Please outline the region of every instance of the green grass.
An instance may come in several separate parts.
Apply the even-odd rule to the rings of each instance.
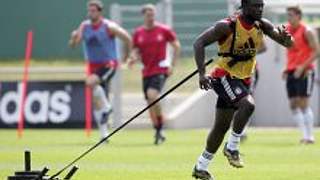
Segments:
[[[123,80],[122,82],[123,92],[142,92],[142,87],[141,66],[137,65],[132,70],[126,69],[122,70],[123,74],[122,76]],[[189,58],[190,59],[184,59],[179,62],[174,71],[174,73],[168,80],[166,86],[171,87],[179,81],[184,77],[190,74],[196,68],[195,64],[193,60]],[[50,60],[32,60],[30,67],[53,67],[51,68],[60,67],[78,67],[85,66],[84,61],[77,60],[59,59],[52,59]],[[61,73],[51,74],[34,74],[30,73],[30,80],[47,80],[51,81],[60,80],[83,80],[85,76],[84,73],[77,73],[71,74],[69,73],[65,74]],[[192,92],[198,88],[197,78],[195,77],[185,84],[183,87],[178,89],[177,93],[188,93]],[[23,60],[0,60],[0,67],[4,68],[9,67],[23,67]],[[0,76],[0,81],[17,80],[21,80],[23,76],[20,74],[6,74],[6,76]]]
[[[207,134],[207,130],[184,130],[186,131],[171,130],[167,132],[168,142],[162,146],[156,147],[151,144],[152,140],[152,132],[148,130],[127,130],[118,134],[113,138],[110,144],[99,148],[76,165],[81,167],[75,178],[77,180],[100,180],[104,179],[117,180],[136,180],[140,179],[149,180],[182,180],[191,179],[190,174],[195,161],[202,150],[205,139]],[[312,180],[316,180],[320,179],[320,144],[305,146],[298,144],[299,132],[292,130],[262,130],[250,130],[250,135],[248,141],[243,144],[242,149],[246,163],[246,167],[240,170],[231,168],[222,155],[220,149],[210,169],[216,176],[220,180],[299,180],[303,179]],[[23,150],[27,148],[31,149],[33,153],[33,167],[41,169],[45,164],[51,168],[51,173],[56,171],[95,142],[96,132],[92,138],[85,138],[83,131],[71,130],[29,130],[25,132],[25,137],[21,140],[17,140],[15,131],[5,130],[0,130],[0,179],[4,179],[15,171],[23,168]],[[318,130],[316,138],[320,139],[320,133]]]

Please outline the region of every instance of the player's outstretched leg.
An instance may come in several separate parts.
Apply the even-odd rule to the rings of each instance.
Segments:
[[[252,96],[250,95],[240,100],[236,105],[238,108],[237,112],[235,114],[232,131],[226,144],[223,151],[224,154],[227,158],[230,164],[231,165],[237,168],[241,168],[245,166],[240,156],[239,147],[242,134],[246,125],[254,111],[255,107],[254,101]]]
[[[308,99],[306,98],[300,98],[294,97],[296,98],[290,98],[290,105],[292,113],[292,119],[297,123],[302,134],[302,137],[300,141],[301,144],[313,144],[315,140],[313,134],[313,128],[314,120],[313,113],[311,109],[308,104]]]
[[[213,176],[206,170],[199,170],[196,165],[193,170],[192,177],[196,178],[194,179],[209,180],[214,180]]]
[[[306,128],[307,129],[306,125],[304,121],[304,117],[301,109],[299,108],[295,108],[293,109],[292,110],[292,117],[293,121],[297,123],[302,134],[302,139],[301,137],[300,143],[302,143],[302,145],[307,137],[307,132]]]
[[[101,136],[101,138],[104,138],[108,136],[108,125],[107,125],[109,117],[112,112],[112,108],[110,103],[107,98],[104,90],[102,86],[100,85],[96,85],[93,90],[94,108],[94,117],[98,126]]]
[[[301,143],[308,144],[314,144],[315,142],[314,131],[314,115],[312,110],[309,104],[309,100],[307,96],[306,98],[301,98],[301,107],[304,121],[306,130],[305,129],[306,137],[303,139],[305,140]]]
[[[216,111],[216,118],[214,126],[208,136],[207,141],[206,149],[204,151],[200,156],[193,170],[192,176],[197,179],[205,180],[209,180],[213,179],[213,178],[208,171],[208,167],[214,155],[217,151],[221,144],[223,140],[225,135],[229,128],[235,111],[234,109],[228,109],[220,108],[218,107]],[[221,101],[221,99],[217,101]]]
[[[157,104],[150,108],[150,116],[153,122],[153,124],[155,131],[155,136],[154,134],[155,139],[154,144],[157,145],[158,145],[164,142],[166,139],[163,132],[164,120],[163,114],[162,112],[162,108],[160,103],[157,103]],[[154,88],[149,88],[146,93],[147,99],[147,100],[149,104],[155,101],[160,95],[160,91]]]

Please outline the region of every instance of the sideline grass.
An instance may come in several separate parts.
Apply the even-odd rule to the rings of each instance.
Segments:
[[[174,130],[167,131],[168,142],[162,146],[156,147],[151,144],[152,140],[152,132],[148,130],[127,130],[118,134],[112,139],[110,144],[101,147],[78,163],[80,169],[75,178],[77,180],[100,180],[104,179],[117,180],[182,180],[191,179],[190,174],[195,161],[202,150],[206,135],[208,130],[186,130],[182,131]],[[265,130],[260,130],[250,130],[249,140],[243,144],[242,149],[246,163],[246,167],[240,170],[231,168],[227,163],[220,150],[219,151],[210,170],[215,173],[217,179],[222,180],[299,180],[303,179],[314,180],[320,180],[320,148],[319,144],[307,146],[298,145],[299,132],[287,129]],[[15,131],[11,130],[0,130],[0,179],[5,179],[6,176],[12,174],[14,170],[18,170],[23,168],[23,150],[27,148],[31,149],[33,153],[33,167],[38,168],[48,165],[54,172],[68,162],[95,142],[97,136],[96,132],[91,139],[86,138],[83,131],[77,130],[26,130],[25,137],[21,140],[17,140]],[[320,133],[318,130],[316,138],[320,139]]]

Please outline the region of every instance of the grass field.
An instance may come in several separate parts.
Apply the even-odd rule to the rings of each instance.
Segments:
[[[151,144],[152,140],[152,132],[148,130],[128,130],[117,134],[108,145],[104,145],[77,164],[81,168],[75,178],[77,180],[100,180],[104,179],[113,180],[136,180],[140,179],[149,180],[182,180],[191,179],[190,173],[195,161],[202,150],[207,130],[200,130],[168,131],[167,135],[169,139],[166,144],[156,147]],[[299,135],[297,131],[285,129],[267,130],[260,130],[250,130],[250,135],[248,141],[243,144],[242,149],[246,163],[246,167],[240,170],[231,168],[227,163],[220,150],[210,170],[215,173],[217,180],[303,180],[320,180],[320,144],[307,146],[299,145],[297,142]],[[25,132],[25,137],[21,140],[17,140],[15,131],[5,130],[0,130],[0,179],[4,179],[15,170],[23,169],[23,150],[27,148],[31,149],[33,153],[33,167],[40,169],[47,164],[54,172],[95,142],[96,133],[91,139],[85,137],[83,131],[73,130],[30,130]],[[318,130],[316,138],[320,139],[320,133]]]

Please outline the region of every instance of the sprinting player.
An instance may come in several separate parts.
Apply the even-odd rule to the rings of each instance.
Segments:
[[[136,29],[133,36],[134,47],[133,52],[130,58],[129,64],[130,68],[139,58],[144,66],[142,71],[143,77],[143,89],[146,99],[149,104],[156,100],[159,96],[165,84],[167,77],[171,75],[179,57],[180,51],[180,43],[176,36],[175,32],[167,26],[156,21],[155,16],[156,11],[155,6],[151,4],[143,5],[142,12],[144,19],[144,24]],[[162,132],[165,118],[163,114],[161,104],[159,103],[149,109],[150,117],[153,123],[154,128],[156,132],[155,135],[155,144],[157,145],[165,141],[165,137]],[[173,54],[172,61],[169,60],[170,58],[167,52],[168,44],[170,44],[173,49]]]
[[[218,96],[216,111],[215,124],[208,137],[206,147],[200,156],[193,170],[192,176],[198,179],[207,180],[214,179],[208,171],[208,167],[211,161],[214,157],[223,140],[226,133],[230,127],[232,121],[232,132],[227,142],[224,147],[223,152],[232,166],[239,168],[245,167],[240,155],[239,148],[240,138],[247,123],[255,108],[254,100],[249,90],[246,80],[252,76],[256,63],[256,54],[263,40],[264,34],[285,47],[290,47],[293,43],[291,37],[283,26],[276,28],[266,19],[262,18],[264,6],[264,0],[241,0],[242,10],[240,14],[235,16],[224,19],[217,22],[198,37],[194,44],[195,57],[199,73],[199,80],[200,88],[205,90],[214,89]],[[219,53],[219,57],[216,61],[211,75],[207,76],[204,64],[205,58],[205,47],[218,41]]]
[[[87,3],[88,13],[88,20],[83,21],[78,29],[72,32],[70,43],[71,48],[79,44],[83,39],[85,58],[88,62],[90,74],[86,79],[86,84],[92,88],[93,92],[93,101],[94,107],[93,114],[101,134],[101,138],[105,138],[108,134],[107,125],[108,118],[112,110],[111,104],[108,99],[109,83],[115,73],[119,63],[118,60],[118,56],[116,48],[116,37],[120,38],[123,42],[124,46],[122,59],[125,62],[129,55],[132,47],[132,41],[129,33],[114,22],[104,18],[102,13],[103,11],[103,3],[99,0],[92,0]]]
[[[292,119],[297,122],[302,132],[303,136],[300,143],[307,144],[313,144],[315,140],[313,133],[314,120],[314,116],[311,108],[310,107],[309,99],[312,93],[314,82],[314,69],[315,67],[314,62],[320,53],[319,46],[317,42],[317,38],[309,27],[305,25],[302,21],[302,10],[297,6],[287,7],[287,11],[288,19],[289,23],[287,28],[289,32],[294,38],[294,44],[292,48],[288,49],[287,54],[287,64],[286,69],[284,72],[283,77],[287,82],[287,91],[290,103],[290,107],[292,112]]]

